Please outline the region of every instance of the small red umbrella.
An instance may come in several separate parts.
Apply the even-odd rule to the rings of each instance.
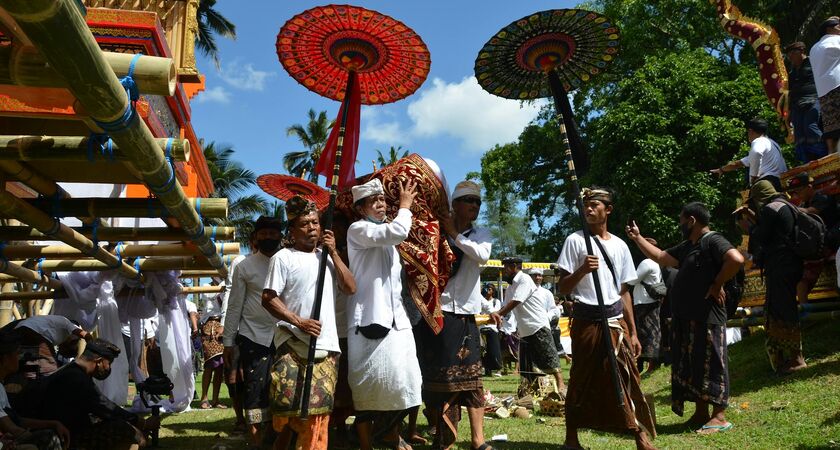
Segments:
[[[329,192],[323,188],[311,182],[301,178],[288,175],[278,174],[266,174],[258,177],[257,182],[258,186],[265,192],[281,200],[286,201],[297,195],[301,196],[311,201],[315,202],[319,210],[323,210],[329,205]]]

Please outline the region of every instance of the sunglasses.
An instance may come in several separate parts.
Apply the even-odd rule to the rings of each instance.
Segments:
[[[460,202],[469,204],[473,204],[477,206],[481,206],[482,202],[480,198],[474,197],[461,197],[457,199],[456,200]]]

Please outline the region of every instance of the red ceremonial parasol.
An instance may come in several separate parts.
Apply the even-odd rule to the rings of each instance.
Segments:
[[[307,10],[287,21],[278,34],[276,45],[280,62],[293,78],[316,93],[342,102],[339,116],[314,171],[326,177],[330,188],[329,203],[322,222],[323,229],[331,229],[338,187],[350,186],[355,182],[354,164],[358,147],[360,104],[382,104],[397,101],[415,92],[427,77],[430,66],[430,57],[427,47],[416,33],[401,22],[375,11],[348,5],[328,5]],[[300,401],[302,418],[308,417],[311,383],[314,365],[316,339],[310,338],[304,383]],[[322,251],[316,288],[316,295],[312,310],[312,319],[319,320],[328,252]],[[341,165],[345,147],[349,164]]]
[[[403,23],[378,12],[350,5],[329,5],[310,9],[290,19],[279,31],[276,47],[280,62],[292,77],[307,88],[325,97],[343,102],[338,118],[346,117],[346,122],[337,120],[324,151],[316,167],[316,172],[326,177],[329,184],[334,164],[335,149],[338,145],[338,129],[346,127],[344,145],[345,158],[354,162],[358,143],[360,106],[391,103],[406,97],[416,91],[426,79],[430,66],[429,51],[420,37]],[[341,169],[339,184],[342,188],[351,185],[356,181],[352,163]]]
[[[480,85],[491,94],[507,98],[526,99],[553,97],[561,134],[562,147],[567,157],[571,183],[575,192],[580,192],[575,166],[575,156],[584,161],[586,156],[576,128],[567,94],[570,89],[574,89],[602,72],[618,53],[619,29],[609,18],[594,12],[576,9],[557,9],[538,12],[522,18],[501,29],[481,49],[476,60],[474,71]],[[612,370],[613,385],[619,405],[624,405],[624,397],[619,378],[616,356],[613,349],[602,291],[597,273],[593,270],[592,278],[601,314],[601,326],[607,357]],[[593,255],[592,240],[585,219],[582,200],[579,196],[577,204],[588,255]]]
[[[323,210],[328,206],[329,200],[329,192],[313,183],[302,178],[280,174],[266,174],[258,177],[257,182],[258,186],[265,192],[281,200],[286,201],[297,195],[301,196],[316,203],[319,210]]]

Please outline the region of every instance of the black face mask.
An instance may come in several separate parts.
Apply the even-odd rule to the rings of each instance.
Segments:
[[[260,252],[267,255],[274,253],[277,249],[280,243],[280,239],[262,239],[257,241],[257,246]]]
[[[689,235],[690,236],[692,231],[692,227],[689,226],[688,223],[679,224],[680,230],[684,238],[685,239],[689,239]]]
[[[100,380],[105,380],[111,373],[111,368],[109,367],[106,369],[101,369],[100,366],[97,366],[97,369],[92,376],[96,379],[102,381]]]

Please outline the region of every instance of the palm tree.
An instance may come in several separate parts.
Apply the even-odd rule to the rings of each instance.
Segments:
[[[383,154],[381,150],[376,150],[378,155],[377,158],[377,162],[380,168],[387,166],[396,162],[400,159],[404,158],[408,156],[409,152],[410,151],[406,150],[400,155],[400,151],[402,151],[402,146],[395,147],[390,145],[387,161]]]
[[[236,240],[247,248],[249,235],[253,230],[253,222],[256,216],[267,213],[269,209],[267,201],[259,195],[245,193],[256,185],[256,176],[251,170],[245,169],[241,163],[233,159],[234,149],[228,145],[218,145],[212,141],[205,145],[202,140],[203,151],[214,185],[214,191],[210,196],[217,198],[228,198],[228,217],[224,219],[211,219],[211,225],[233,226],[236,230]]]
[[[288,173],[294,176],[301,176],[305,170],[308,180],[317,183],[318,175],[314,172],[314,168],[326,144],[331,129],[335,121],[327,119],[326,110],[316,114],[313,108],[308,111],[309,122],[305,125],[295,124],[286,129],[287,136],[297,136],[304,148],[303,150],[286,153],[283,157],[283,166]]]
[[[215,34],[230,39],[236,39],[236,34],[235,25],[213,8],[218,0],[201,0],[197,9],[198,32],[195,38],[195,47],[204,55],[210,57],[213,61],[217,69],[220,68],[219,50],[215,41]]]

